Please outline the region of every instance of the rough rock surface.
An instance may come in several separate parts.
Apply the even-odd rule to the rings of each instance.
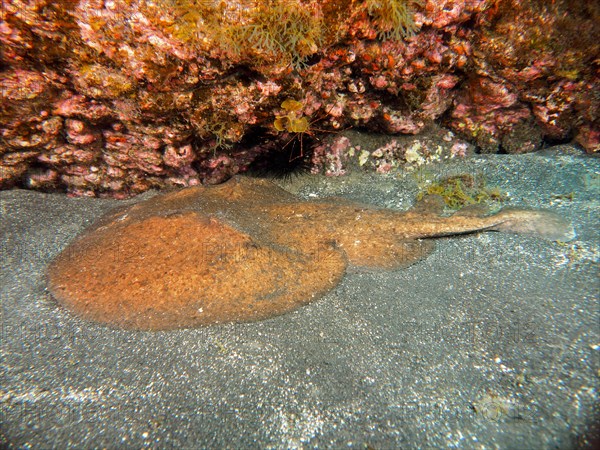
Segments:
[[[525,0],[420,0],[236,0],[220,1],[172,0],[10,0],[0,9],[0,42],[3,46],[0,68],[0,187],[16,186],[47,191],[66,191],[73,196],[127,197],[154,187],[222,182],[234,174],[246,171],[258,160],[292,162],[310,156],[310,164],[323,167],[337,150],[322,147],[318,137],[350,127],[395,134],[416,135],[439,121],[485,153],[535,151],[544,140],[554,142],[575,139],[590,153],[600,150],[598,61],[600,9],[597,2]],[[288,97],[300,102],[301,108],[292,112],[280,106]],[[295,119],[282,128],[275,123],[292,113]]]

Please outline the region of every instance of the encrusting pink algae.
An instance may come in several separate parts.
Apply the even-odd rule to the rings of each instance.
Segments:
[[[155,188],[221,183],[234,175],[250,172],[263,162],[301,160],[292,140],[296,133],[305,133],[300,152],[312,170],[336,176],[345,173],[339,162],[361,143],[352,141],[344,150],[324,137],[350,128],[426,140],[432,125],[446,127],[453,156],[469,143],[482,153],[524,153],[539,150],[544,144],[563,143],[574,139],[589,153],[600,153],[600,85],[598,74],[600,46],[600,3],[569,0],[182,0],[10,0],[0,8],[0,92],[0,188],[18,187],[46,191],[61,191],[73,196],[124,198]],[[386,171],[409,162],[404,149],[399,149],[376,170]],[[280,106],[289,98],[301,105],[288,121],[290,111]]]
[[[490,230],[537,235],[553,240],[568,241],[575,237],[572,225],[551,211],[506,209],[488,216],[465,209],[451,216],[441,216],[440,197],[427,196],[410,211],[382,209],[339,199],[303,201],[266,180],[238,177],[218,186],[189,188],[159,196],[109,214],[69,245],[51,264],[48,274],[48,287],[58,302],[82,318],[116,327],[147,330],[160,330],[193,327],[218,323],[257,321],[285,313],[315,300],[338,284],[348,265],[389,269],[406,267],[429,255],[434,249],[434,237]]]

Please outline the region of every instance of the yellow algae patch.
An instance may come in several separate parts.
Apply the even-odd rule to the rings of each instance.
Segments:
[[[123,328],[153,330],[183,328],[219,323],[256,321],[282,314],[314,300],[338,284],[347,265],[387,268],[403,268],[427,256],[434,249],[433,237],[489,230],[538,235],[554,240],[567,241],[576,237],[571,224],[553,212],[506,209],[490,216],[466,210],[445,218],[434,198],[426,198],[414,209],[406,212],[382,209],[342,200],[303,201],[267,181],[240,177],[218,186],[190,188],[156,197],[108,214],[65,249],[49,267],[48,288],[58,302],[85,319]]]

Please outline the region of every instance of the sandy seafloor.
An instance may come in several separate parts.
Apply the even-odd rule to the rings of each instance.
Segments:
[[[50,260],[87,226],[119,201],[82,199],[17,190],[0,192],[2,245],[1,296],[1,445],[21,448],[353,448],[365,449],[412,448],[560,449],[589,447],[594,425],[599,420],[600,348],[598,256],[599,236],[600,161],[564,146],[561,150],[518,156],[498,155],[478,156],[427,167],[427,172],[484,174],[488,183],[508,193],[510,206],[551,208],[572,219],[579,237],[565,245],[536,238],[490,232],[440,239],[433,255],[407,269],[392,271],[350,269],[340,285],[319,300],[292,313],[261,322],[165,332],[137,332],[117,330],[82,321],[58,306],[45,289],[44,274]],[[415,174],[355,174],[344,177],[301,176],[280,184],[306,198],[335,195],[391,208],[408,209],[418,193]]]

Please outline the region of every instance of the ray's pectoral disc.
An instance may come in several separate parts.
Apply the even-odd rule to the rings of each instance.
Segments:
[[[189,211],[165,216],[152,216],[136,220],[115,220],[83,235],[68,247],[52,264],[48,273],[48,285],[53,296],[63,305],[85,319],[125,328],[154,330],[180,328],[226,322],[241,322],[259,320],[287,312],[311,301],[335,286],[343,275],[346,263],[342,253],[324,244],[302,252],[260,240],[216,218]]]

